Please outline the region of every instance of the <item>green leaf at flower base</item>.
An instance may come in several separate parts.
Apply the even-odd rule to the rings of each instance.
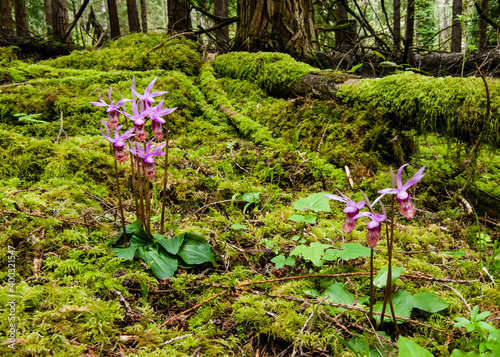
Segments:
[[[370,255],[371,249],[358,243],[345,243],[340,246],[344,249],[338,253],[337,254],[339,258],[341,258],[346,261],[353,259],[368,257],[370,257]]]
[[[294,209],[299,211],[304,210],[311,210],[315,212],[330,212],[329,198],[323,196],[329,193],[325,192],[320,193],[316,193],[309,196],[305,198],[300,199],[294,202],[293,205]]]
[[[380,269],[374,279],[374,285],[379,288],[382,288],[386,286],[387,280],[388,271],[388,267],[387,267]],[[403,271],[403,267],[392,267],[392,273],[391,271],[392,279],[392,284],[396,281]]]
[[[158,233],[154,233],[153,236],[159,244],[165,248],[165,250],[171,254],[175,255],[178,253],[179,249],[182,244],[184,240],[184,236],[182,235],[176,236],[172,238],[168,239]]]
[[[400,336],[397,345],[399,352],[398,357],[433,357],[432,353],[417,344],[413,341],[403,336]]]
[[[130,247],[126,248],[112,248],[112,251],[115,252],[116,256],[123,259],[129,260],[133,260],[134,257],[137,249],[138,247],[135,245],[131,245]]]
[[[307,223],[314,224],[316,221],[317,216],[315,215],[310,215],[304,216],[300,214],[294,214],[288,219],[294,222],[301,223]]]
[[[148,256],[150,262],[149,265],[151,269],[154,274],[158,279],[171,278],[174,274],[177,269],[178,265],[177,259],[173,257],[160,246],[156,245],[145,252]]]
[[[295,266],[295,258],[291,257],[288,257],[288,258],[283,255],[279,255],[271,259],[271,263],[272,261],[275,265],[275,269],[280,269],[285,266]]]
[[[297,246],[290,254],[290,256],[302,256],[304,260],[308,260],[312,262],[316,266],[321,266],[323,263],[322,258],[326,249],[331,247],[330,245],[319,243],[321,242],[312,242],[309,247],[302,245]]]
[[[413,296],[408,292],[401,289],[392,294],[393,305],[396,316],[404,317],[405,318],[409,318],[412,310],[414,306],[413,303]],[[383,302],[379,301],[373,306],[373,311],[380,313],[382,312],[382,308]],[[386,312],[384,313],[391,315],[391,310],[387,301]],[[385,316],[384,321],[392,321],[392,317]],[[380,315],[374,315],[375,320],[378,322],[380,321]],[[397,320],[398,323],[403,323],[403,320]]]
[[[216,265],[215,258],[216,256],[212,248],[206,239],[200,235],[193,233],[187,232],[180,235],[185,239],[179,250],[178,255],[182,258],[184,262],[190,265],[201,264],[207,262],[211,262],[215,267]]]
[[[424,292],[413,295],[414,303],[414,307],[428,312],[433,313],[446,309],[450,305],[438,297],[437,294],[429,292]]]
[[[352,305],[355,300],[355,295],[347,291],[343,283],[335,282],[328,286],[321,294],[322,298],[328,295],[328,300],[329,300],[335,303],[339,303],[347,305]]]
[[[134,244],[148,246],[152,245],[154,242],[150,236],[142,229],[140,221],[136,221],[131,224],[127,225],[125,228],[126,233],[128,242],[132,241],[132,244]],[[114,241],[114,244],[123,244],[123,230]]]

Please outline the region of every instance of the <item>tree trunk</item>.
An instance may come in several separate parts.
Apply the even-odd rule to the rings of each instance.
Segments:
[[[393,15],[393,19],[394,45],[394,49],[395,51],[400,53],[401,35],[401,1],[399,0],[394,0],[393,3],[394,11]]]
[[[171,32],[175,32],[180,33],[189,31],[191,28],[190,10],[189,5],[186,0],[168,0],[168,28]]]
[[[461,52],[462,31],[461,24],[460,20],[459,20],[458,16],[462,14],[462,0],[453,0],[452,13],[452,17],[453,21],[452,26],[451,37],[450,52]]]
[[[14,0],[15,26],[16,24],[16,36],[24,38],[28,38],[30,36],[29,33],[28,17],[27,12],[27,7],[26,0]]]
[[[237,13],[239,17],[234,47],[235,50],[261,51],[275,51],[288,53],[297,59],[308,62],[314,61],[314,53],[318,48],[314,23],[314,16],[312,0],[238,0]]]
[[[120,28],[118,13],[116,0],[107,0],[108,9],[109,13],[110,29],[110,34],[111,38],[116,38],[120,36],[121,35]]]
[[[68,10],[67,4],[66,0],[51,0],[52,16],[52,34],[53,40],[57,42],[61,42],[69,25]],[[71,36],[67,36],[64,42],[69,44],[71,41]]]
[[[141,15],[142,31],[143,33],[147,33],[148,32],[147,25],[147,13],[146,0],[142,0],[140,1],[141,7]]]
[[[408,0],[407,5],[406,25],[405,32],[404,48],[403,57],[403,62],[407,61],[410,54],[410,49],[413,44],[414,30],[414,22],[415,4],[415,0]]]
[[[226,18],[229,16],[228,5],[228,0],[215,0],[214,3],[214,14],[219,17]],[[226,27],[216,30],[215,33],[216,38],[221,42],[228,42],[229,40],[229,27],[226,26]]]
[[[51,0],[44,0],[45,20],[47,28],[47,34],[50,38],[52,35],[52,5]]]
[[[479,47],[480,49],[484,49],[487,45],[487,24],[486,20],[482,17],[480,17],[479,20]],[[487,16],[488,16],[488,2],[487,0],[483,0],[480,4],[481,9],[483,13]]]
[[[339,51],[343,52],[349,49],[350,46],[348,42],[347,37],[345,33],[347,29],[348,19],[348,13],[347,9],[342,2],[338,1],[336,5],[335,11],[337,16],[336,21],[337,26],[342,26],[342,30],[335,30],[335,46]]]
[[[141,27],[139,19],[137,4],[136,0],[127,0],[127,11],[129,24],[129,28],[130,32],[141,32]]]
[[[12,5],[10,0],[0,0],[0,35],[3,36],[10,37],[14,36],[14,29],[12,15]]]

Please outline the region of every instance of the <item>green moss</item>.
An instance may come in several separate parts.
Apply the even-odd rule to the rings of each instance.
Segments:
[[[291,56],[281,53],[270,53],[260,52],[256,53],[240,52],[233,52],[216,57],[213,65],[218,77],[227,77],[235,79],[241,79],[256,82],[261,88],[265,89],[271,93],[279,93],[284,88],[289,88],[302,76],[319,70],[304,63],[295,61]]]
[[[169,41],[157,49],[152,49],[169,39],[169,35],[157,33],[144,34],[135,33],[111,42],[99,50],[74,51],[71,55],[60,57],[56,59],[45,61],[43,63],[56,68],[93,69],[101,71],[118,70],[129,70],[142,71],[155,69],[170,70],[179,70],[191,76],[197,75],[201,61],[201,56],[197,51],[197,44],[193,42],[180,37]]]

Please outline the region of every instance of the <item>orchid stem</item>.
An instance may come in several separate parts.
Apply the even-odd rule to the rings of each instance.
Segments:
[[[168,177],[167,173],[168,169],[168,161],[169,139],[169,119],[167,115],[166,117],[166,134],[165,157],[164,169],[163,186],[163,191],[162,204],[161,213],[160,230],[160,234],[163,234],[164,228],[165,218],[166,198],[166,194]]]
[[[115,174],[117,186],[117,190],[119,206],[120,213],[121,217],[123,233],[124,243],[124,247],[127,248],[128,246],[127,238],[126,233],[125,219],[124,214],[122,202],[121,198],[121,194],[119,181],[118,172],[118,165],[116,160],[114,160],[115,164]]]
[[[374,271],[373,267],[374,251],[372,247],[371,249],[370,262],[370,304],[369,319],[371,322],[373,315],[374,296],[374,292],[373,277]]]
[[[138,168],[137,172],[139,187],[139,204],[141,225],[144,229],[145,227],[144,206],[144,198],[142,180],[141,172],[140,167],[141,163],[138,163]]]
[[[134,198],[134,202],[136,214],[136,220],[140,220],[140,213],[138,199],[138,195],[137,190],[138,190],[135,179],[134,161],[134,157],[131,152],[130,154],[131,164],[131,169],[132,175],[131,173],[132,183],[132,187]]]

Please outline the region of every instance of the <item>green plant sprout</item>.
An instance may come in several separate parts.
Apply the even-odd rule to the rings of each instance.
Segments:
[[[35,123],[47,123],[47,121],[41,120],[36,119],[42,115],[41,113],[34,114],[16,113],[15,112],[14,116],[17,117],[19,122],[24,121]]]

